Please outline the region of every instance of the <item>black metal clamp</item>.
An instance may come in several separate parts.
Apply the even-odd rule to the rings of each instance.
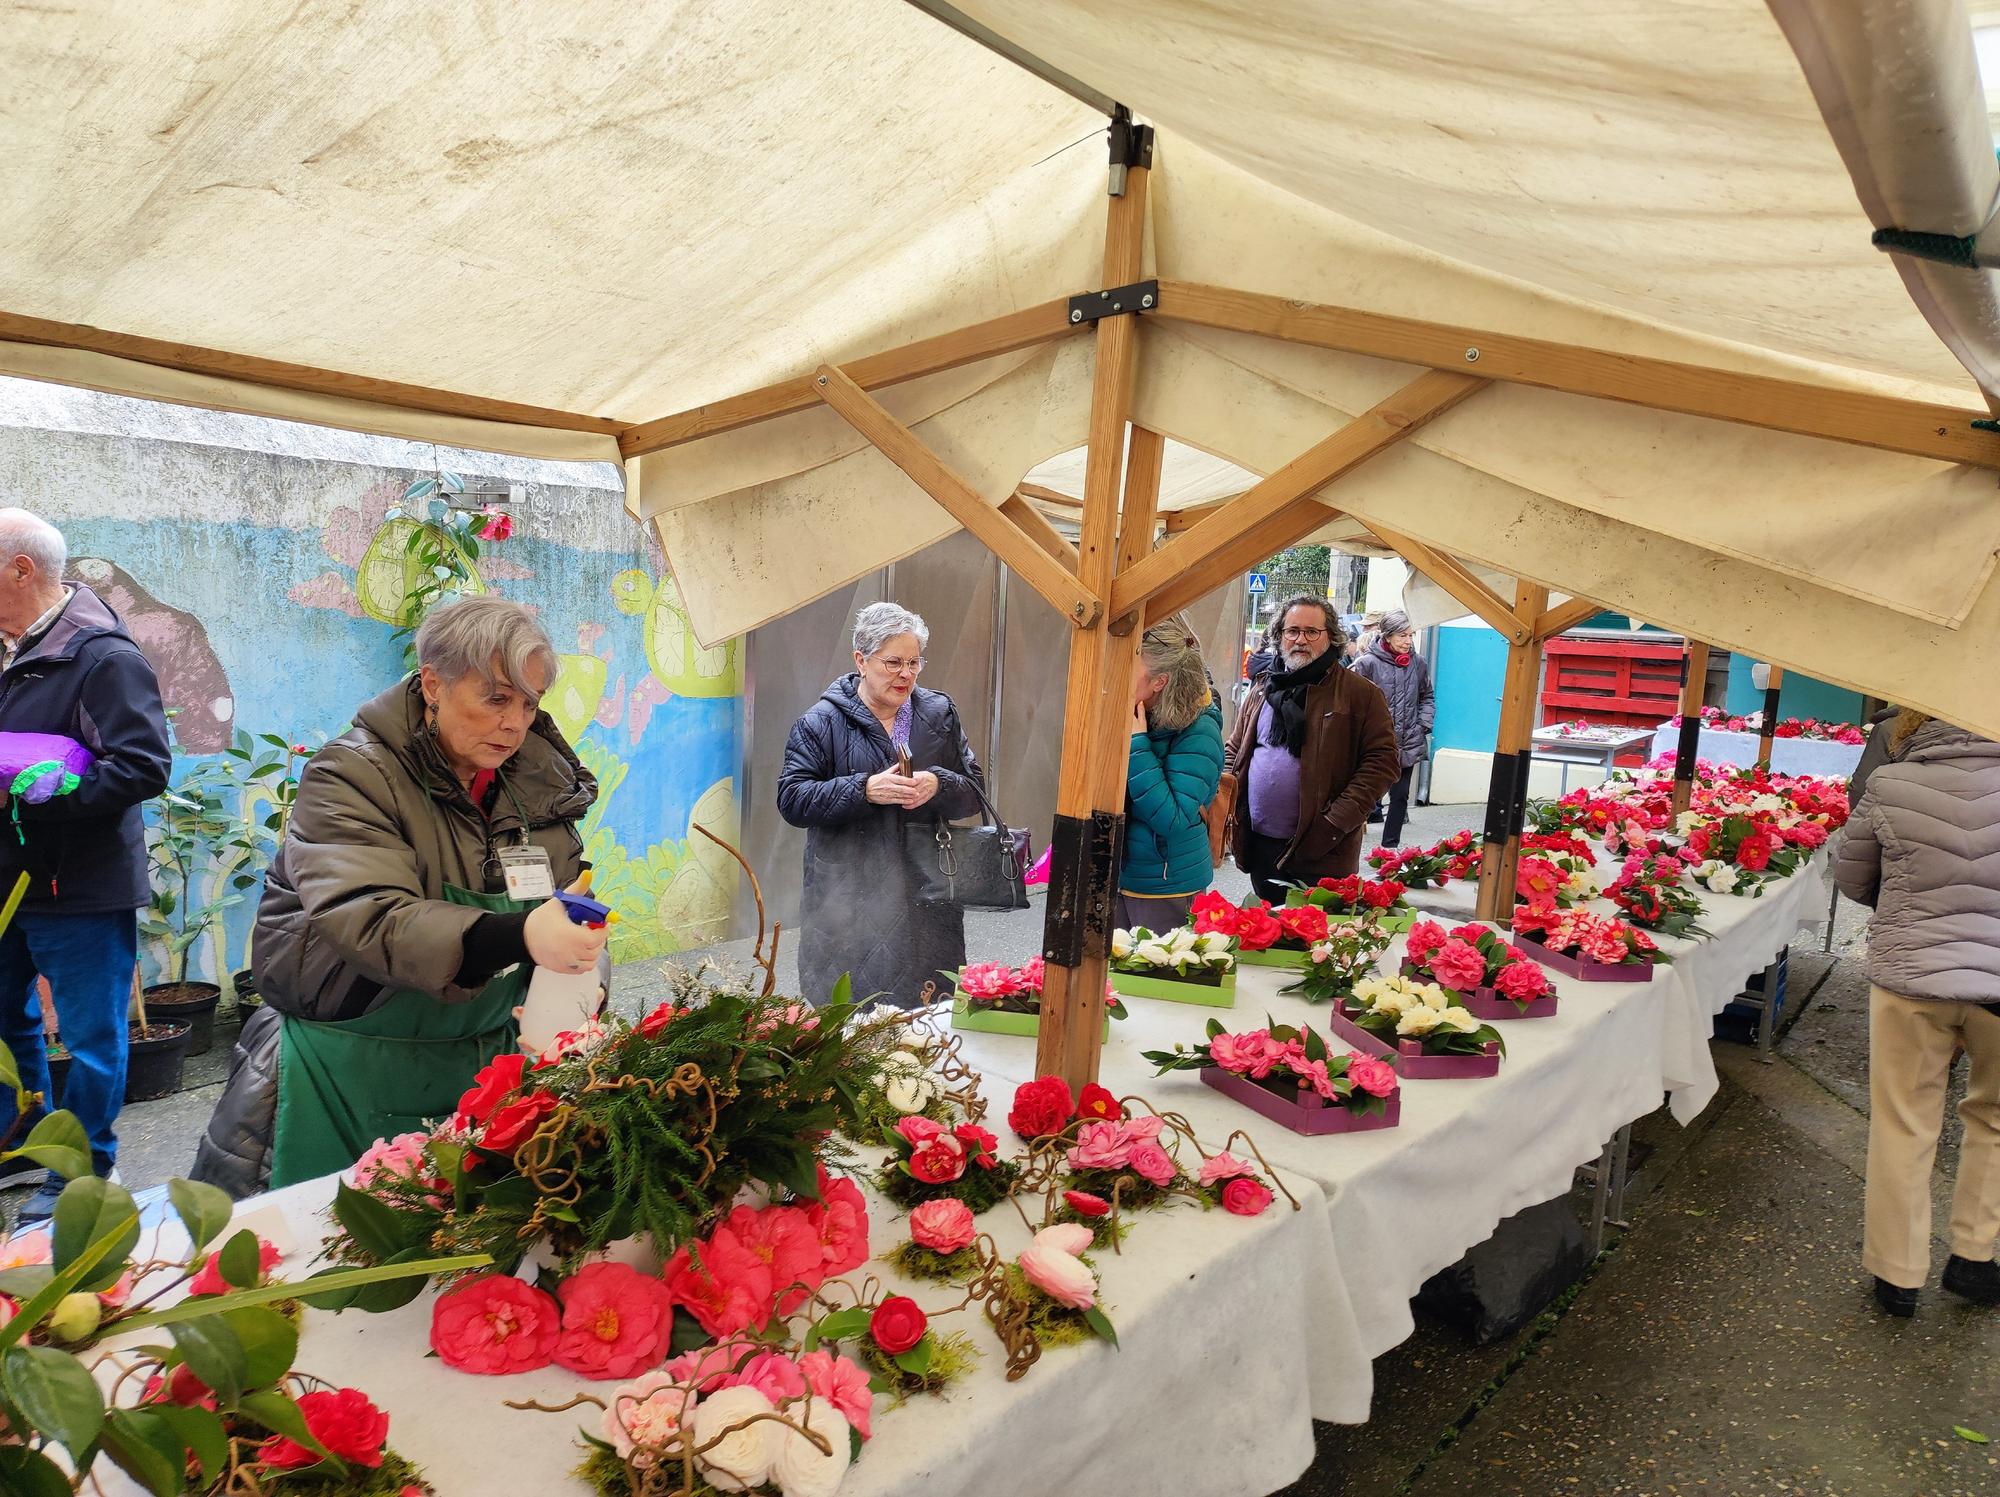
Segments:
[[[1069,321],[1073,324],[1081,324],[1119,315],[1131,315],[1154,310],[1160,305],[1159,282],[1155,279],[1069,297]]]

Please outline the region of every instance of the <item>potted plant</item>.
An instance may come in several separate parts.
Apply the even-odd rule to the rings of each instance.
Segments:
[[[185,1020],[154,1022],[135,968],[131,1005],[132,1018],[128,1036],[127,1078],[124,1099],[127,1103],[155,1100],[175,1094],[181,1087],[183,1067],[192,1040],[193,1024]]]
[[[1309,904],[1272,909],[1267,900],[1238,907],[1217,891],[1209,890],[1194,899],[1190,917],[1196,934],[1220,933],[1236,939],[1238,964],[1297,968],[1306,965],[1311,947],[1326,940],[1329,928],[1325,911]]]
[[[1296,887],[1287,896],[1288,906],[1312,905],[1324,911],[1330,924],[1349,924],[1361,921],[1373,921],[1386,931],[1396,934],[1408,930],[1417,914],[1404,897],[1407,888],[1399,879],[1369,880],[1355,874],[1341,878],[1322,878],[1316,885]]]
[[[240,830],[230,849],[238,856],[230,872],[231,888],[244,892],[261,881],[285,836],[296,799],[300,771],[315,749],[268,733],[253,735],[239,730],[226,756],[230,772],[240,792]],[[231,975],[229,986],[240,1018],[261,1005],[253,971],[247,965]],[[246,942],[245,957],[249,956],[250,944]]]
[[[1403,1077],[1414,1079],[1478,1078],[1496,1074],[1505,1048],[1498,1032],[1471,1012],[1460,995],[1433,984],[1396,976],[1369,978],[1356,985],[1350,996],[1340,1002],[1331,1024],[1336,1035],[1364,1052],[1389,1059]]]
[[[223,793],[229,771],[219,759],[194,766],[177,785],[161,795],[156,819],[147,836],[153,898],[140,915],[141,932],[161,951],[163,981],[146,989],[146,1005],[152,1016],[168,1024],[185,1021],[190,1027],[189,1054],[204,1054],[212,1047],[215,1009],[222,993],[219,984],[187,979],[190,948],[233,906],[243,901],[242,888],[255,881],[252,875],[237,876],[225,892],[205,887],[212,867],[227,855],[254,846],[255,839],[224,806]]]
[[[1651,981],[1653,965],[1670,960],[1645,932],[1620,919],[1601,916],[1582,909],[1563,910],[1551,903],[1516,906],[1512,926],[1521,944],[1536,961],[1581,981],[1640,982]]]

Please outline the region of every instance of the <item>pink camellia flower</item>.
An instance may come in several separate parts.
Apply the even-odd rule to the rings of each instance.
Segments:
[[[1080,1224],[1064,1223],[1042,1229],[1019,1255],[1018,1262],[1023,1274],[1033,1286],[1058,1303],[1079,1310],[1088,1310],[1096,1303],[1096,1274],[1077,1257],[1093,1242],[1093,1230]]]
[[[776,1289],[768,1265],[749,1251],[725,1223],[700,1245],[700,1262],[695,1263],[690,1246],[684,1244],[664,1266],[663,1279],[674,1302],[686,1308],[711,1336],[726,1337],[765,1323],[773,1312]]]
[[[1420,920],[1413,924],[1406,938],[1406,955],[1413,964],[1421,964],[1447,940],[1445,929],[1438,921]]]
[[[1092,1122],[1079,1126],[1076,1145],[1068,1152],[1067,1163],[1072,1170],[1103,1170],[1123,1168],[1129,1161],[1132,1144],[1122,1125],[1105,1122]]]
[[[1430,971],[1441,985],[1460,992],[1469,992],[1479,987],[1484,978],[1486,965],[1484,957],[1476,948],[1462,940],[1454,938],[1446,941],[1430,956]]]
[[[735,1370],[720,1381],[719,1387],[744,1386],[756,1388],[775,1406],[782,1404],[785,1399],[803,1397],[807,1388],[806,1378],[797,1364],[781,1352],[765,1350],[750,1356]]]
[[[562,1329],[552,1357],[557,1366],[590,1379],[628,1379],[660,1363],[668,1348],[672,1329],[672,1302],[664,1282],[618,1262],[587,1264],[561,1286]]]
[[[1002,962],[970,963],[959,973],[958,986],[968,997],[990,1000],[1006,997],[1021,991],[1021,979],[1014,969]]]
[[[498,541],[510,538],[513,534],[514,524],[512,517],[508,513],[488,507],[481,510],[482,520],[478,532],[478,538],[483,541]]]
[[[1257,1031],[1238,1034],[1223,1033],[1212,1036],[1207,1044],[1210,1060],[1220,1068],[1238,1074],[1248,1074],[1256,1060],[1262,1053],[1261,1047],[1255,1044]]]
[[[1232,1177],[1251,1173],[1253,1167],[1225,1151],[1209,1157],[1204,1162],[1198,1176],[1198,1183],[1204,1188]]]
[[[855,1363],[840,1357],[830,1350],[822,1348],[799,1358],[798,1366],[813,1394],[828,1401],[864,1440],[869,1439],[873,1397],[869,1374]]]
[[[785,1291],[777,1306],[787,1314],[824,1279],[821,1239],[804,1209],[786,1204],[759,1208],[745,1205],[734,1208],[725,1222],[748,1252],[768,1267],[774,1290]]]
[[[1041,955],[1031,956],[1014,974],[1019,985],[1020,991],[1039,994],[1043,991],[1045,975],[1045,960]]]
[[[942,1255],[956,1253],[970,1244],[976,1235],[973,1213],[963,1201],[942,1199],[923,1203],[912,1210],[909,1220],[911,1238],[919,1246]]]
[[[909,1174],[924,1184],[944,1184],[959,1179],[965,1172],[967,1160],[964,1144],[950,1134],[940,1134],[915,1149],[908,1162]]]
[[[378,1140],[363,1153],[353,1166],[351,1180],[354,1188],[365,1191],[384,1178],[397,1178],[414,1181],[422,1180],[433,1172],[425,1150],[429,1138],[421,1132],[408,1132],[386,1140]],[[439,1196],[434,1204],[444,1204]]]
[[[601,1424],[601,1436],[612,1445],[619,1458],[642,1470],[656,1463],[691,1416],[696,1398],[695,1391],[663,1370],[653,1370],[613,1391]]]
[[[914,1147],[921,1147],[945,1132],[941,1124],[920,1114],[911,1114],[900,1118],[895,1126],[895,1131]]]
[[[1337,1095],[1326,1061],[1308,1059],[1301,1048],[1298,1054],[1287,1059],[1286,1065],[1303,1083],[1319,1095],[1332,1101]]]
[[[1539,965],[1530,960],[1509,962],[1496,974],[1493,986],[1498,994],[1517,1003],[1527,1003],[1546,995],[1551,990],[1548,978]]]
[[[1147,1141],[1136,1145],[1130,1150],[1129,1167],[1152,1184],[1162,1187],[1169,1185],[1177,1172],[1172,1156],[1157,1142]]]
[[[677,1382],[689,1385],[703,1395],[717,1390],[754,1356],[768,1349],[764,1344],[742,1336],[733,1336],[718,1342],[684,1353],[667,1361],[662,1370]]]
[[[1272,1191],[1252,1176],[1239,1176],[1228,1181],[1221,1192],[1221,1203],[1225,1210],[1237,1215],[1254,1216],[1262,1213],[1274,1199]]]
[[[433,1304],[430,1343],[445,1365],[476,1374],[508,1374],[548,1366],[561,1330],[561,1311],[553,1297],[509,1275],[489,1274],[462,1281]]]
[[[1385,1060],[1350,1051],[1347,1076],[1357,1089],[1377,1097],[1386,1097],[1396,1090],[1398,1079],[1393,1067]]]
[[[1133,1144],[1156,1141],[1164,1130],[1164,1120],[1156,1115],[1147,1114],[1127,1120],[1121,1124],[1126,1139]]]
[[[850,1272],[869,1259],[869,1228],[865,1198],[853,1180],[844,1177],[833,1178],[821,1164],[817,1168],[819,1199],[805,1208],[808,1222],[819,1237],[822,1261],[820,1271],[822,1279]]]

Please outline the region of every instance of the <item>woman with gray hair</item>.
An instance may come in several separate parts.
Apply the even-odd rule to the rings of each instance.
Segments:
[[[1178,614],[1148,627],[1141,639],[1134,670],[1134,697],[1127,787],[1125,848],[1120,871],[1120,926],[1162,931],[1185,924],[1194,898],[1209,887],[1214,869],[1203,811],[1216,794],[1223,766],[1222,720],[1194,632]]]
[[[1396,735],[1400,766],[1399,777],[1388,789],[1386,818],[1381,846],[1388,848],[1398,847],[1405,820],[1415,766],[1425,758],[1426,743],[1435,718],[1435,696],[1428,664],[1415,651],[1414,633],[1407,615],[1399,609],[1382,615],[1378,634],[1364,646],[1350,665],[1353,672],[1377,686],[1388,700]]]
[[[860,610],[852,632],[855,670],[836,680],[791,728],[778,785],[778,809],[787,822],[807,830],[799,967],[805,997],[824,1004],[843,973],[851,979],[853,996],[913,1007],[927,983],[965,963],[963,911],[956,903],[928,901],[922,869],[934,860],[939,822],[979,813],[984,782],[952,702],[945,694],[917,687],[929,630],[919,615],[883,601]]]
[[[198,1150],[194,1175],[239,1196],[344,1169],[373,1144],[450,1114],[480,1067],[517,1044],[516,1014],[533,966],[580,976],[599,963],[607,932],[573,923],[553,894],[577,881],[583,866],[579,823],[598,788],[538,702],[558,669],[555,651],[529,609],[501,598],[475,597],[437,607],[416,633],[418,672],[361,706],[350,729],[315,755],[302,775],[284,843],[272,863],[254,927],[254,969],[264,1006],[243,1028],[228,1082]]]

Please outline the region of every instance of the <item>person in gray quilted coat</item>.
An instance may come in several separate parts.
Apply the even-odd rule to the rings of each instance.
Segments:
[[[1378,634],[1371,640],[1366,639],[1350,666],[1354,673],[1378,686],[1389,703],[1398,746],[1399,776],[1388,790],[1386,819],[1381,847],[1398,848],[1405,821],[1415,766],[1424,760],[1435,713],[1435,697],[1429,664],[1415,651],[1415,633],[1406,614],[1398,609],[1381,617]]]
[[[1884,1311],[1910,1317],[1929,1272],[1931,1224],[1930,1176],[1942,1124],[1949,1070],[1960,1047],[1969,1055],[1969,1079],[1960,1112],[1964,1127],[1942,1287],[1982,1306],[2000,1305],[2000,1268],[1992,1261],[2000,1234],[2000,743],[1906,710],[1889,729],[1889,760],[1873,772],[1838,847],[1834,873],[1843,894],[1876,910],[1869,933],[1871,1109],[1863,1258]]]

